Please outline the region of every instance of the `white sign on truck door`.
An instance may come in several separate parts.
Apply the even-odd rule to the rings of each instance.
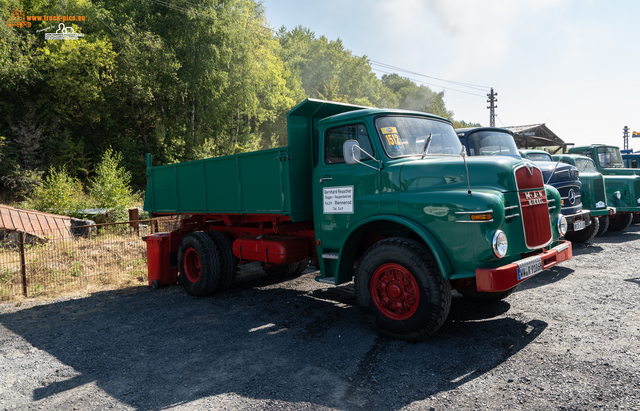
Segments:
[[[323,214],[330,214],[353,213],[353,186],[344,186],[340,187],[333,187],[323,188]]]

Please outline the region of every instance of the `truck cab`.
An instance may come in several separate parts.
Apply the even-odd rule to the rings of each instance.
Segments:
[[[610,145],[598,144],[587,146],[572,147],[568,150],[568,154],[578,154],[591,158],[598,172],[604,176],[608,205],[614,207],[617,212],[609,217],[609,231],[622,231],[632,223],[634,213],[640,212],[640,170],[625,167],[619,147]]]
[[[633,152],[633,150],[620,150],[624,166],[627,168],[637,169],[640,168],[640,152]]]
[[[178,280],[193,295],[207,295],[216,291],[219,283],[228,286],[238,264],[260,261],[268,275],[283,276],[299,273],[303,262],[312,259],[319,269],[318,281],[337,285],[353,281],[357,297],[373,327],[385,336],[413,342],[430,336],[444,323],[450,309],[452,288],[474,300],[497,301],[511,294],[520,283],[550,267],[572,257],[571,243],[560,239],[567,231],[567,220],[560,212],[561,197],[556,189],[544,185],[542,173],[536,165],[514,156],[467,157],[450,121],[427,113],[390,109],[380,109],[308,99],[287,113],[288,147],[154,167],[148,157],[145,209],[154,215],[187,214],[180,229],[168,234],[166,248],[172,257],[167,259],[179,272]]]

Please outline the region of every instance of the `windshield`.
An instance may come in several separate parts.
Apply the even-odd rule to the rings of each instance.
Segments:
[[[624,167],[620,153],[618,147],[597,147],[598,160],[601,167],[608,168],[624,168]]]
[[[401,116],[383,116],[376,119],[376,128],[380,133],[382,144],[387,155],[391,158],[396,158],[406,156],[422,156],[427,138],[431,135],[432,137],[427,153],[428,156],[437,155],[460,155],[462,147],[452,125],[442,121],[419,117]]]
[[[526,158],[531,160],[534,161],[553,161],[550,154],[540,153],[527,153]]]
[[[511,134],[502,132],[492,131],[481,131],[471,134],[467,141],[469,153],[470,156],[475,156],[512,155],[520,157],[517,147]]]
[[[585,172],[591,173],[595,173],[596,169],[595,165],[591,159],[580,158],[576,158],[575,160],[575,164],[577,168],[580,173]]]

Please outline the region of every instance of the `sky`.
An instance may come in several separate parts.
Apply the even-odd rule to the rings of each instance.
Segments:
[[[344,47],[356,55],[365,55],[373,62],[394,66],[419,74],[411,74],[373,64],[374,72],[380,77],[387,72],[396,72],[438,92],[444,90],[447,109],[454,111],[454,119],[489,125],[487,94],[491,86],[497,93],[496,126],[511,126],[544,123],[565,142],[583,145],[597,143],[612,144],[623,148],[623,126],[629,126],[629,148],[640,151],[640,138],[631,138],[631,131],[640,131],[640,1],[632,0],[373,0],[326,0],[322,1],[262,0],[267,19],[271,28],[303,26],[331,40],[341,39]],[[433,79],[424,76],[479,86],[479,89]]]

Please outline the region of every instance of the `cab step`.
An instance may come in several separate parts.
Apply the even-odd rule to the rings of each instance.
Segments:
[[[332,284],[335,285],[335,277],[327,277],[323,278],[319,277],[315,277],[315,280],[322,283]]]
[[[337,253],[323,253],[322,256],[322,258],[327,259],[332,259],[336,260],[339,258],[339,254]]]

